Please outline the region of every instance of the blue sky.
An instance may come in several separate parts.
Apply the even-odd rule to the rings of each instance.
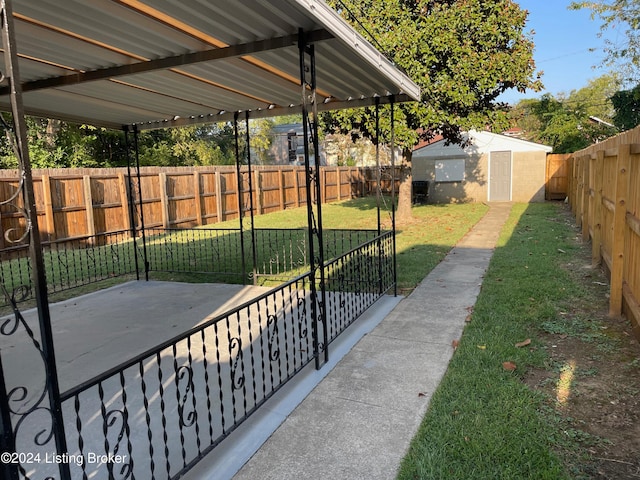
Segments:
[[[547,92],[556,95],[561,92],[568,93],[586,86],[588,80],[598,77],[608,72],[601,67],[594,69],[593,66],[599,66],[604,56],[602,48],[605,41],[597,36],[600,31],[600,19],[591,20],[589,10],[567,10],[571,0],[518,0],[521,8],[528,10],[529,14],[526,31],[534,30],[533,38],[535,45],[534,57],[537,69],[545,72],[542,78],[545,88],[542,92],[528,92],[523,95],[514,90],[503,94],[499,99],[513,104],[523,98],[536,98]]]

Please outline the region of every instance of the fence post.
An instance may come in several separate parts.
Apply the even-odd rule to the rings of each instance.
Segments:
[[[262,185],[261,186],[262,178],[259,170],[252,171],[254,172],[249,171],[248,175],[254,175],[255,195],[254,197],[256,201],[255,210],[258,215],[262,215],[264,213],[263,210]],[[250,189],[249,194],[253,196],[253,191],[252,193]]]
[[[52,241],[56,239],[55,222],[52,202],[51,181],[50,177],[47,173],[41,176],[42,185],[46,227],[49,241]]]
[[[200,174],[198,171],[194,171],[193,174],[194,198],[194,202],[196,219],[198,225],[201,226],[203,225],[203,218],[202,203],[200,185]]]
[[[577,160],[577,162],[575,166],[576,170],[576,177],[577,183],[575,205],[576,203],[576,219],[577,227],[580,228],[582,227],[583,219],[583,204],[582,206],[583,197],[582,192],[584,187],[583,180],[583,156],[580,156]]]
[[[225,221],[224,215],[223,204],[223,195],[222,186],[221,173],[218,169],[215,172],[215,194],[216,198],[217,220],[218,223]]]
[[[129,204],[129,197],[127,194],[127,181],[124,174],[120,172],[118,175],[118,186],[120,194],[121,205],[122,209],[121,217],[124,221],[121,227],[122,230],[127,230],[130,236],[133,236],[131,229],[132,222],[131,214],[131,210]]]
[[[589,181],[590,177],[590,167],[591,159],[589,155],[583,158],[583,170],[582,174],[583,182],[583,188],[582,193],[583,197],[582,204],[582,237],[584,241],[589,241],[589,227],[590,215],[589,211],[590,197],[590,185]]]
[[[622,311],[623,287],[624,251],[624,243],[627,207],[626,204],[628,189],[628,174],[630,163],[630,144],[623,144],[618,146],[618,151],[616,169],[617,174],[613,231],[611,276],[610,285],[610,301],[609,316],[616,316],[621,315]]]
[[[280,211],[285,210],[285,204],[286,206],[285,198],[284,182],[285,183],[284,177],[284,173],[283,169],[279,168],[278,170],[277,168],[278,174],[279,197]]]
[[[165,172],[160,172],[159,174],[160,194],[161,198],[162,218],[163,228],[169,228],[170,224],[169,213],[168,197],[167,186],[167,176]]]
[[[86,216],[86,234],[90,237],[88,241],[92,246],[95,242],[95,234],[96,234],[93,208],[93,204],[91,186],[91,177],[87,175],[83,175],[83,183],[84,197]]]
[[[602,201],[603,179],[602,179],[604,163],[605,150],[601,150],[596,153],[594,176],[594,204],[593,225],[592,248],[592,266],[597,266],[601,263],[602,225],[603,220]]]
[[[296,207],[300,207],[300,199],[299,180],[298,175],[299,169],[294,167],[293,170],[294,187],[295,191],[295,205]]]

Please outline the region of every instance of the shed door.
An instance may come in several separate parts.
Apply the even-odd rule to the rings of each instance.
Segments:
[[[496,151],[490,152],[489,179],[489,201],[511,201],[511,151]]]

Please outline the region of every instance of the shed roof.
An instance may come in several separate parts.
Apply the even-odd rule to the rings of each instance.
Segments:
[[[522,152],[541,151],[549,153],[552,151],[552,147],[508,136],[485,131],[479,131],[471,130],[462,134],[463,141],[469,140],[468,145],[464,147],[457,144],[451,144],[447,145],[444,139],[435,142],[417,149],[413,151],[413,158],[429,157],[430,158],[480,155],[492,151],[505,151]]]
[[[116,128],[128,125],[149,128],[228,120],[237,112],[251,111],[251,117],[298,113],[302,96],[298,47],[299,32],[304,31],[309,43],[315,44],[318,104],[324,109],[372,105],[374,97],[396,96],[396,101],[420,99],[420,88],[345,22],[335,11],[318,0],[12,0],[25,114]],[[9,110],[9,87],[0,87],[0,109]]]

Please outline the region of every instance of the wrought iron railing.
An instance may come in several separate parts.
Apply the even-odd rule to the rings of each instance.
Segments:
[[[228,276],[227,280],[233,283],[243,283],[243,260],[246,255],[241,244],[242,234],[240,229],[231,228],[227,229],[213,228],[181,229],[153,228],[145,228],[145,241],[147,249],[147,268],[149,272],[194,273],[207,273]]]
[[[327,296],[327,327],[329,344],[334,340],[382,295],[388,292],[395,284],[393,269],[393,232],[385,232],[374,240],[365,243],[326,263],[325,268],[325,273]]]
[[[311,273],[306,273],[188,331],[62,394],[69,458],[85,461],[69,462],[73,478],[178,478],[221,442],[287,382],[323,352],[336,337],[393,285],[392,262],[392,233],[385,233],[325,264],[326,294],[327,329],[311,316]]]
[[[175,478],[216,446],[283,385],[314,358],[312,343],[312,320],[309,314],[308,275],[304,275],[154,348],[80,386],[62,394],[64,415],[67,423],[67,441],[71,455],[87,456],[91,452],[100,452],[117,460],[100,465],[95,462],[71,466],[74,478]]]
[[[305,272],[308,267],[308,237],[306,229],[255,229],[253,235],[255,242],[255,261],[251,233],[247,230],[210,228],[181,229],[146,228],[144,242],[148,272],[205,274],[207,281],[246,283],[255,275],[257,284],[285,282]],[[129,230],[42,244],[48,292],[52,294],[126,275],[141,275],[145,267],[142,235],[133,240]],[[0,250],[0,275],[4,284],[18,302],[34,298],[31,283],[31,270],[27,245]],[[377,236],[376,230],[364,230],[324,229],[325,258],[334,258]],[[2,297],[0,305],[8,303]],[[241,234],[245,245],[241,246]]]
[[[134,244],[129,231],[119,231],[63,240],[65,241],[42,243],[43,258],[47,281],[48,293],[55,293],[125,275],[136,273],[136,256]],[[24,245],[0,250],[0,273],[2,281],[9,292],[13,292],[15,300],[19,302],[33,298],[30,260],[28,254],[28,246]],[[0,302],[6,302],[4,298]]]
[[[256,283],[261,284],[267,280],[286,282],[307,270],[309,265],[308,230],[302,228],[296,229],[256,228],[253,232],[239,229],[177,229],[149,228],[145,230],[149,263],[148,268],[152,272],[193,273],[212,273],[238,277],[244,269],[246,279],[256,275]],[[325,248],[325,258],[334,258],[374,238],[378,232],[374,230],[325,229],[323,233]]]

